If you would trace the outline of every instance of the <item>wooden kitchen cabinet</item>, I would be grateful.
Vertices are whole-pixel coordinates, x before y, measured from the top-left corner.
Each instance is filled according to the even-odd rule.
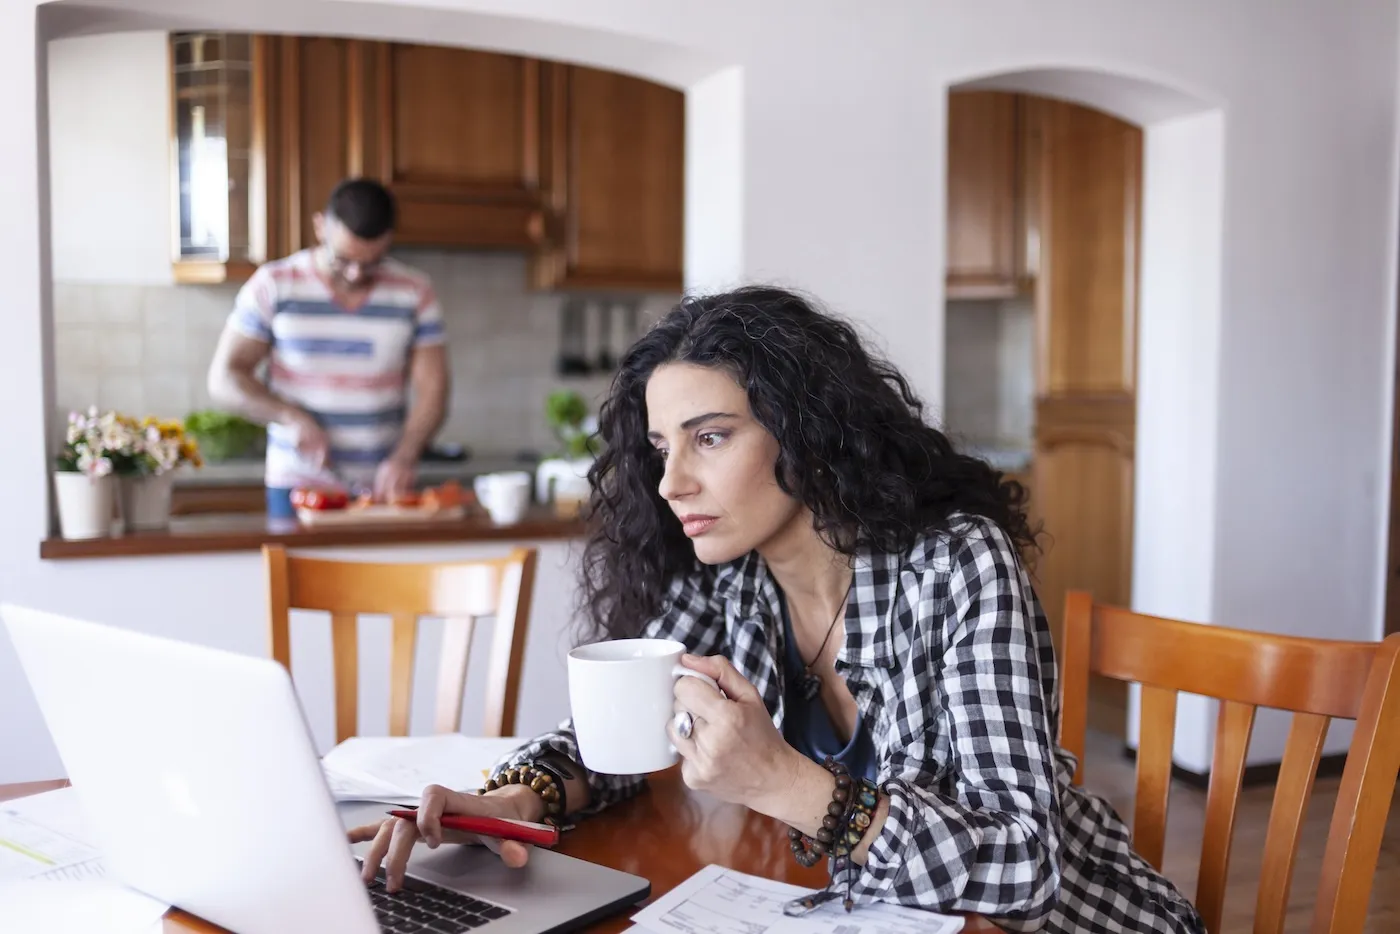
[[[313,219],[341,179],[361,175],[379,179],[394,192],[399,211],[395,242],[407,246],[489,249],[530,249],[542,242],[543,214],[538,182],[539,119],[538,62],[518,57],[458,49],[318,37],[278,37],[277,70],[268,79],[277,85],[276,136],[269,139],[270,186],[277,194],[270,216],[284,254],[315,243]]]
[[[222,252],[177,257],[177,280],[206,282],[245,279],[258,264],[315,244],[314,219],[339,181],[352,175],[378,178],[394,192],[400,212],[395,242],[408,246],[525,251],[532,257],[531,280],[535,287],[680,290],[682,277],[684,94],[641,79],[511,55],[465,49],[324,37],[241,35],[252,51],[234,74],[233,93],[185,90],[183,94],[216,94],[219,105],[237,117],[247,152],[246,191],[238,190]],[[171,126],[186,139],[175,166],[177,190],[190,191],[190,153],[224,129],[192,118],[174,96]],[[190,219],[177,213],[176,229],[189,239]]]
[[[947,133],[947,230],[946,293],[949,298],[1006,298],[1020,293],[1028,264],[1025,224],[1030,214],[1026,209],[1022,149],[1023,122],[1021,96],[1003,91],[952,92],[948,96]]]
[[[378,175],[395,192],[401,213],[396,241],[414,245],[475,248],[535,248],[543,242],[544,229],[539,169],[542,113],[539,61],[519,56],[436,46],[375,43],[376,72]]]
[[[630,76],[583,67],[546,64],[544,74],[546,116],[542,166],[546,204],[549,210],[548,245],[533,258],[532,280],[539,288],[588,288],[680,291],[683,277],[683,231],[685,100],[682,92]]]
[[[285,255],[316,244],[313,216],[323,209],[335,185],[346,177],[364,172],[366,118],[369,112],[364,43],[340,38],[286,36],[269,39],[276,45],[275,70],[269,80],[276,86],[275,115],[268,141],[268,186],[273,198],[269,212],[270,244],[276,244],[275,256]]]

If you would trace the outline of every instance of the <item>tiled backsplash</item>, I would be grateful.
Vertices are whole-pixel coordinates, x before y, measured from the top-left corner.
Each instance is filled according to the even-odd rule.
[[[575,388],[596,404],[609,385],[609,375],[559,378],[554,371],[560,336],[561,295],[526,291],[526,258],[517,254],[402,250],[398,256],[431,276],[442,303],[452,363],[452,402],[439,440],[460,442],[479,452],[510,453],[527,448],[547,455],[555,444],[543,418],[545,396],[556,387]],[[238,288],[234,286],[150,286],[55,282],[54,295],[56,388],[59,414],[90,405],[176,418],[211,404],[206,388],[207,367]],[[641,328],[669,308],[676,296],[648,296],[642,304]],[[619,351],[627,342],[621,313],[613,316],[613,342]],[[597,317],[590,308],[588,319],[590,348]]]
[[[1034,313],[1029,298],[1003,301],[949,301],[946,318],[946,396],[944,419],[947,430],[960,441],[980,446],[1030,449],[1033,436],[1034,400]]]

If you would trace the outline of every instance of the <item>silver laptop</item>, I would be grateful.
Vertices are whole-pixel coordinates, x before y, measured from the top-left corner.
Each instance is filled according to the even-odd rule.
[[[577,928],[640,901],[651,891],[647,880],[536,847],[524,869],[510,870],[482,846],[419,847],[410,863],[405,892],[392,896],[362,882],[356,855],[369,845],[349,846],[345,828],[384,817],[384,805],[341,806],[333,802],[290,678],[278,663],[7,605],[0,611],[112,878],[240,934],[318,931],[371,934],[382,931],[535,934]]]

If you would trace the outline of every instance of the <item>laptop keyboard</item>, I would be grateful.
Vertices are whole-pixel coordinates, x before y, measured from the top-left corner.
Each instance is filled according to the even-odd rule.
[[[411,877],[406,877],[399,892],[391,894],[385,890],[383,869],[367,887],[372,904],[381,929],[386,934],[460,934],[476,929],[512,913],[509,909]]]

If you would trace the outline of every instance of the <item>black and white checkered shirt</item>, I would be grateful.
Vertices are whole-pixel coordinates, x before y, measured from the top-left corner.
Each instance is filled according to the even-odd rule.
[[[853,887],[857,901],[882,900],[951,913],[977,913],[1012,931],[1203,934],[1204,925],[1188,901],[1131,849],[1127,827],[1105,801],[1072,785],[1075,758],[1052,741],[1059,728],[1057,673],[1048,625],[1013,545],[999,528],[985,520],[967,520],[948,534],[928,535],[907,554],[861,554],[845,616],[845,642],[835,661],[871,731],[879,762],[878,779],[890,792],[889,814]],[[644,634],[681,641],[696,655],[724,654],[757,689],[780,730],[784,715],[783,631],[776,587],[761,558],[753,553],[730,564],[707,569],[672,586],[669,608]],[[579,759],[568,721],[559,731],[540,737],[502,762],[499,768],[550,752]],[[642,777],[591,775],[591,813],[639,790]]]

